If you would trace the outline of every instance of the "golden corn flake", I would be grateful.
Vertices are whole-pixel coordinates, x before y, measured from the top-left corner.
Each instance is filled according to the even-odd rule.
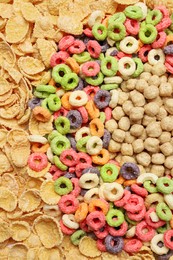
[[[25,183],[25,188],[28,189],[34,189],[32,188],[37,189],[39,190],[42,183],[42,181],[36,178],[29,177],[26,184]]]
[[[18,14],[11,17],[10,18],[7,22],[5,29],[5,33],[7,42],[12,43],[17,43],[23,40],[25,37],[27,33],[29,28],[29,24],[22,16]]]
[[[37,247],[38,248],[42,246],[42,244],[38,235],[32,232],[31,232],[29,236],[30,237],[26,237],[28,238],[24,241],[24,243],[28,248],[33,248]]]
[[[66,235],[64,235],[62,242],[60,246],[61,251],[63,251],[67,252],[71,251],[71,250],[76,248],[77,247],[73,245],[71,241],[70,236]],[[80,255],[80,252],[79,253]]]
[[[6,187],[7,188],[11,191],[17,196],[19,191],[19,186],[16,180],[14,175],[9,173],[7,173],[3,174],[0,178],[0,186]]]
[[[100,252],[97,248],[96,241],[89,237],[86,236],[84,237],[80,240],[79,247],[80,252],[84,255],[88,257],[96,257],[101,255],[101,250]]]
[[[38,208],[41,202],[41,197],[40,199],[39,191],[35,189],[29,189],[31,190],[24,191],[21,195],[18,201],[19,208],[24,212],[29,212],[33,211]]]
[[[17,206],[14,211],[10,212],[6,212],[8,213],[6,214],[8,219],[9,219],[13,220],[18,219],[22,216],[23,212],[21,210],[21,208],[20,210]]]
[[[0,16],[3,18],[10,18],[11,17],[13,13],[13,9],[11,4],[0,3]]]
[[[44,61],[45,66],[49,68],[50,66],[50,59],[52,55],[52,54],[56,52],[57,48],[56,44],[52,41],[47,40],[43,39],[37,39],[36,44],[42,58],[43,63]]]
[[[4,209],[6,211],[10,212],[14,210],[16,208],[17,204],[17,198],[13,192],[8,189],[4,187],[1,187],[0,190],[0,208]]]
[[[0,77],[0,98],[2,94],[3,95],[10,91],[11,90],[11,86],[8,82],[7,80],[2,77]]]
[[[1,243],[10,238],[12,234],[12,233],[7,222],[1,220],[0,223],[0,243]]]
[[[51,165],[52,164],[48,163],[47,167],[42,170],[38,172],[37,172],[33,170],[28,167],[27,168],[27,172],[29,176],[35,178],[39,178],[44,177],[47,172],[48,172]]]
[[[138,0],[127,0],[129,1],[125,0],[114,0],[114,2],[115,2],[122,5],[131,5],[136,3],[140,1]]]
[[[43,201],[49,205],[57,204],[61,197],[62,196],[60,196],[55,192],[54,187],[54,181],[48,180],[49,181],[44,181],[41,186],[40,193],[40,195]]]
[[[10,151],[11,155],[11,157],[13,164],[17,167],[23,167],[27,165],[28,158],[30,154],[30,146],[28,145],[21,145],[20,144],[12,146]]]
[[[38,252],[39,248],[37,247],[33,247],[35,248],[29,248],[27,254],[27,260],[38,260]]]
[[[76,15],[74,16],[63,15],[58,17],[58,25],[59,29],[66,33],[75,34],[73,35],[78,35],[82,34],[83,29],[83,25],[81,21],[80,20]]]
[[[8,256],[8,260],[14,260],[21,259],[19,260],[26,259],[27,255],[28,249],[23,243],[15,243],[17,244],[13,244],[10,248]]]
[[[44,123],[37,120],[35,118],[32,112],[31,115],[29,122],[29,130],[30,134],[37,135],[45,136],[43,135],[48,134],[53,130],[53,117],[51,117],[49,121]]]
[[[100,10],[106,13],[107,14],[114,14],[116,11],[118,5],[115,0],[101,0],[97,1],[92,1],[92,3],[90,3],[90,7],[92,11],[99,10]]]
[[[118,258],[114,255],[113,255],[108,252],[102,252],[101,257],[102,260],[118,260]]]
[[[47,216],[44,215],[37,218],[34,222],[34,228],[40,239],[45,248],[52,248],[61,244],[63,236],[61,231],[59,223],[55,218]]]
[[[14,66],[15,62],[16,62],[16,58],[14,52],[12,48],[6,41],[1,39],[1,36],[0,39],[0,64],[3,68],[4,61],[5,61],[12,66]]]
[[[10,228],[12,232],[12,236],[13,240],[18,241],[22,241],[26,239],[30,234],[31,230],[30,232],[30,227],[28,223],[24,221],[16,221],[11,223]]]
[[[27,2],[25,3],[21,3],[21,11],[23,16],[26,21],[34,23],[32,22],[36,22],[34,21],[39,18],[40,14],[38,10],[32,3]]]
[[[8,143],[12,146],[16,145],[20,143],[21,144],[27,144],[29,143],[28,139],[28,135],[29,136],[27,132],[21,129],[15,128],[13,129],[8,132],[7,139]]]
[[[47,249],[43,247],[41,247],[38,252],[38,259],[41,260],[48,260],[53,259],[60,260],[62,259],[61,256],[60,250],[58,248],[48,249]]]
[[[65,260],[70,260],[68,259],[73,260],[88,260],[88,257],[85,256],[81,254],[81,253],[78,248],[79,247],[72,247],[74,248],[70,248],[70,250],[66,253],[64,255]]]
[[[20,57],[18,61],[18,65],[20,69],[24,72],[29,75],[34,75],[43,71],[45,68],[44,64],[39,60],[32,57],[27,56],[25,57]]]
[[[5,129],[0,129],[0,148],[1,148],[5,145],[6,141],[6,139],[8,131]]]
[[[12,119],[17,116],[20,110],[20,108],[19,104],[14,104],[14,105],[7,107],[3,107],[5,108],[1,107],[0,110],[0,116],[5,119]]]

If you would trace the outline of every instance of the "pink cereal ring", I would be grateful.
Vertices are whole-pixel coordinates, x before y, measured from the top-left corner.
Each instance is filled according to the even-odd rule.
[[[86,232],[90,232],[91,230],[86,221],[86,219],[83,220],[83,221],[79,223],[81,229]]]
[[[152,240],[152,239],[155,235],[155,229],[148,225],[147,224],[145,221],[141,221],[143,222],[138,223],[136,227],[136,236],[142,241],[147,242]],[[144,233],[145,228],[148,231]]]
[[[89,96],[89,101],[91,98],[92,100],[94,96],[100,88],[96,86],[92,86],[88,85],[88,86],[84,88],[85,93]]]
[[[123,247],[124,251],[126,251],[128,253],[134,253],[138,252],[141,248],[143,244],[142,243],[139,239],[134,239],[136,238],[132,239],[125,243],[124,248]]]
[[[109,163],[113,163],[114,164],[120,168],[120,163],[114,159],[115,160],[111,159],[113,160],[109,160]]]
[[[153,49],[162,48],[164,45],[166,41],[166,36],[167,36],[165,32],[164,31],[160,31],[162,32],[159,32],[156,39],[152,44],[153,45],[151,45]]]
[[[89,40],[87,44],[87,49],[89,53],[91,56],[91,57],[95,58],[99,58],[99,56],[101,52],[101,47],[99,43],[95,40]]]
[[[150,208],[146,213],[145,216],[145,220],[148,225],[156,229],[166,224],[166,222],[162,220],[160,220],[157,222],[153,222],[150,217],[150,214],[153,212],[155,212],[155,209],[154,208]]]
[[[126,221],[125,221],[118,227],[119,229],[109,226],[108,229],[110,235],[115,236],[124,236],[125,235],[128,228],[128,225]]]
[[[168,246],[168,248],[173,250],[173,239],[172,241],[173,235],[173,230],[171,229],[172,230],[167,230],[164,234],[164,243],[167,248]]]
[[[53,174],[52,180],[53,179],[55,181],[57,179],[61,176],[62,176],[67,172],[64,172],[59,169]]]
[[[66,116],[68,112],[69,111],[64,108],[62,106],[58,111],[54,112],[53,115],[54,119],[55,119],[60,116]]]
[[[97,237],[99,239],[103,239],[109,234],[108,225],[106,225],[100,229],[96,231],[94,231],[94,233]]]
[[[151,49],[152,49],[151,45],[144,45],[144,46],[140,48],[139,53],[139,57],[142,61],[143,62],[147,62],[148,60],[148,54]]]
[[[171,72],[169,73],[173,74],[173,66],[171,66],[171,64],[167,62],[165,62],[165,66],[168,72]]]
[[[144,203],[144,202],[143,198],[138,195],[134,194],[132,194],[124,207],[128,212],[135,213],[141,211],[143,207]]]
[[[91,166],[91,164],[85,163],[79,163],[76,167],[75,172],[76,170],[76,175],[79,179],[81,177],[82,173],[82,171],[86,168],[92,167]]]
[[[79,152],[78,155],[78,163],[85,163],[91,165],[89,166],[87,167],[91,167],[92,161],[91,157],[87,154],[83,152]]]
[[[173,66],[173,55],[166,55],[165,61],[172,66]]]
[[[65,51],[60,51],[55,53],[51,56],[50,63],[51,67],[53,67],[59,64],[64,63],[65,63],[65,61],[69,56],[69,54]]]
[[[74,229],[69,228],[63,224],[62,218],[59,222],[61,230],[64,234],[69,235],[73,234],[76,230]]]
[[[127,212],[127,215],[129,219],[136,221],[141,221],[144,217],[146,213],[146,208],[147,207],[143,206],[142,210],[136,213]]]
[[[164,18],[169,16],[169,11],[165,6],[159,5],[160,6],[155,6],[154,10],[155,9],[158,10],[162,13],[163,17]]]
[[[114,201],[114,205],[118,207],[124,207],[124,205],[128,202],[129,198],[130,200],[131,192],[127,190],[124,190],[123,198],[117,201]]]
[[[112,109],[110,107],[106,107],[105,109],[104,107],[104,112],[106,117],[106,121],[110,120],[112,116]]]
[[[90,228],[97,231],[98,230],[105,226],[106,222],[105,219],[105,215],[101,212],[95,211],[90,213],[89,213],[87,217],[86,218],[86,222]]]
[[[48,163],[48,161],[47,156],[43,153],[33,153],[29,156],[28,160],[28,164],[29,168],[37,172],[41,171],[42,170],[47,167]]]
[[[145,188],[141,187],[137,184],[132,184],[131,186],[131,190],[138,195],[140,195],[142,197],[146,197],[148,194],[148,192]]]
[[[64,213],[68,214],[75,213],[75,212],[77,209],[79,205],[79,201],[78,200],[74,195],[68,194],[69,195],[65,195],[61,197],[58,203],[58,205],[61,211]]]
[[[124,57],[130,57],[131,59],[132,55],[133,54],[127,54],[123,52],[122,53],[121,51],[117,53],[117,58],[120,59]]]
[[[76,167],[69,167],[68,172],[71,173],[75,173]]]
[[[88,113],[86,109],[84,108],[86,107],[78,107],[77,109],[80,113],[82,117],[82,121],[83,119],[82,123],[85,124],[88,122]]]
[[[136,20],[131,19],[127,18],[124,24],[126,28],[127,33],[128,33],[132,35],[137,35],[140,29],[140,26],[138,21]]]
[[[104,239],[98,239],[96,242],[97,248],[102,252],[106,252],[107,251],[106,248],[104,241]]]
[[[90,61],[86,62],[83,64],[81,69],[83,74],[88,77],[96,76],[99,72],[100,71],[100,67],[98,63],[94,61]]]
[[[75,196],[76,197],[80,194],[81,190],[80,185],[79,187],[79,182],[78,178],[71,178],[71,181],[73,185],[73,189],[71,193],[70,194]]]
[[[172,21],[169,17],[166,17],[162,19],[161,22],[156,25],[156,30],[157,28],[158,32],[162,31],[169,27],[171,25]]]
[[[67,166],[75,166],[78,162],[78,156],[76,152],[76,151],[71,148],[71,149],[64,150],[61,154],[60,157],[60,161]]]
[[[87,37],[92,38],[93,38],[92,29],[88,28],[87,28],[83,30],[83,32]]]
[[[75,39],[72,35],[69,35],[65,36],[60,40],[58,46],[60,51],[61,50],[66,50],[74,43]]]
[[[52,165],[49,170],[49,173],[53,174],[52,175],[59,169],[54,165]]]
[[[85,49],[85,43],[84,45],[83,41],[79,40],[75,40],[71,46],[69,48],[69,52],[72,54],[78,54],[82,53]]]

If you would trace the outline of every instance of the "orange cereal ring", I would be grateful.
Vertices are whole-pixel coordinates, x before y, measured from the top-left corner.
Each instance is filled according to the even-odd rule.
[[[51,114],[48,109],[45,108],[40,106],[36,106],[33,110],[33,114],[36,119],[37,120],[43,122],[48,122],[50,120],[51,116]]]
[[[48,85],[55,86],[56,86],[56,83],[54,79],[52,78],[51,78],[48,84]]]
[[[104,125],[100,119],[99,118],[95,118],[89,123],[90,131],[91,135],[94,136],[102,137],[104,134]]]
[[[170,44],[173,44],[173,35],[171,34],[169,35],[167,35],[165,44],[163,45],[166,46]]]
[[[119,178],[114,181],[118,183],[120,184],[123,184],[125,180],[121,175]]]
[[[36,152],[41,153],[46,153],[50,145],[49,144],[49,143],[44,144],[38,143],[33,143],[31,147],[31,151],[34,152],[38,153]]]
[[[105,201],[101,199],[92,199],[90,203],[89,204],[88,208],[89,212],[97,211],[101,212],[105,215],[106,215],[109,209],[109,204]]]
[[[92,157],[92,162],[99,165],[103,165],[107,163],[108,162],[110,158],[110,154],[109,154],[108,150],[107,150],[103,148],[99,153],[100,154],[90,156]]]
[[[75,217],[76,222],[80,222],[86,219],[88,212],[88,204],[84,202],[83,202],[79,204],[78,208],[75,213],[74,217]]]
[[[99,110],[94,103],[93,100],[89,100],[85,106],[86,109],[90,118],[91,119],[98,118],[100,115],[100,111]]]
[[[102,24],[106,27],[108,27],[108,21],[111,16],[112,15],[109,15],[104,18],[106,19],[103,19]]]
[[[74,58],[70,57],[66,59],[65,63],[71,68],[74,73],[79,74],[80,70],[80,66],[79,65]]]
[[[170,224],[170,225],[173,230],[173,214],[172,217],[169,224]]]
[[[63,95],[61,99],[61,103],[64,108],[68,110],[72,110],[73,108],[73,106],[69,103],[69,99],[70,95],[72,92],[68,91],[70,92],[67,92]]]
[[[132,184],[136,184],[136,180],[134,179],[130,180],[128,180],[123,183],[124,186],[131,186]]]
[[[142,40],[138,40],[138,49],[134,52],[136,53],[141,49],[144,44],[140,41]]]

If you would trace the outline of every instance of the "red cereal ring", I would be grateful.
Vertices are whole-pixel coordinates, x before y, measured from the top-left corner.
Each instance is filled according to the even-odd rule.
[[[62,106],[59,110],[53,113],[54,120],[60,116],[66,116],[68,112],[69,111],[64,108]]]
[[[139,22],[136,20],[131,19],[127,18],[125,22],[124,23],[124,24],[126,28],[126,32],[132,35],[137,35],[139,33],[140,27]]]
[[[131,186],[131,190],[138,195],[140,195],[142,197],[146,197],[148,194],[148,192],[145,188],[141,187],[137,184],[132,184]]]
[[[139,251],[143,245],[141,241],[138,239],[134,239],[136,238],[132,239],[125,243],[124,248],[123,247],[124,251],[126,251],[128,253],[135,253]]]
[[[91,56],[91,57],[95,58],[99,58],[99,56],[101,52],[101,47],[99,43],[95,40],[89,40],[87,44],[87,49],[89,53]]]
[[[148,224],[144,221],[141,222],[136,225],[136,236],[142,241],[147,242],[151,241],[154,236],[155,236],[155,229],[151,227],[148,225],[146,225]],[[144,230],[148,230],[146,231],[144,233]]]
[[[105,109],[104,107],[104,112],[106,117],[106,121],[110,120],[112,116],[112,109],[110,107],[106,107]]]
[[[87,61],[89,62],[85,62],[82,66],[81,70],[84,75],[88,77],[92,77],[95,76],[99,73],[100,69],[100,67],[98,63],[94,61]]]
[[[47,167],[48,163],[48,161],[47,156],[43,153],[33,153],[29,156],[28,160],[28,164],[29,168],[37,172],[41,171],[42,170]]]
[[[58,44],[59,50],[61,50],[65,51],[66,50],[74,43],[75,39],[72,35],[68,35],[66,36],[65,36],[60,40]]]
[[[71,178],[71,181],[73,185],[73,189],[71,193],[70,194],[75,196],[76,197],[80,194],[81,190],[80,185],[79,187],[79,182],[78,178]]]
[[[172,250],[173,250],[173,230],[171,229],[169,230],[167,230],[164,234],[164,243],[166,247]]]
[[[96,231],[94,231],[94,233],[97,237],[99,239],[104,239],[109,233],[108,229],[108,225],[106,224],[105,226],[100,229]]]
[[[109,226],[108,229],[109,234],[113,236],[123,236],[125,235],[128,228],[128,225],[126,221],[124,221],[120,226],[115,228],[116,227],[113,227]]]
[[[85,93],[89,96],[89,100],[93,99],[95,95],[100,88],[96,86],[92,86],[88,85],[88,86],[84,88]]]
[[[157,6],[156,5],[154,9],[158,10],[162,13],[163,17],[163,18],[168,17],[169,17],[169,11],[165,6],[161,5]]]
[[[124,206],[128,201],[131,195],[131,192],[127,190],[124,190],[124,193],[122,199],[118,200],[119,201],[114,201],[114,205],[118,207],[124,207]]]
[[[105,226],[106,223],[105,216],[102,212],[95,211],[90,213],[89,213],[86,219],[86,222],[90,228],[96,231]]]
[[[135,213],[141,211],[141,209],[142,209],[144,205],[144,201],[143,198],[135,194],[132,194],[124,207],[128,212]]]
[[[52,175],[58,170],[60,170],[55,166],[57,165],[51,165],[50,170],[49,168],[49,173],[53,174]]]
[[[115,160],[110,159],[112,160],[109,160],[109,164],[110,163],[114,164],[120,168],[120,163],[114,159]]]
[[[79,223],[80,227],[83,231],[87,232],[87,233],[91,231],[91,230],[86,221],[86,219],[85,219]]]
[[[62,232],[67,235],[69,235],[73,234],[76,230],[77,229],[73,229],[69,228],[63,224],[62,218],[61,220],[59,220],[60,227]]]
[[[151,45],[144,45],[144,46],[140,48],[138,56],[139,56],[139,57],[142,61],[143,62],[147,62],[148,60],[148,54],[151,49],[152,49]]]
[[[136,213],[127,212],[127,215],[129,219],[136,221],[141,221],[144,217],[146,213],[146,208],[147,207],[143,206],[142,210]]]
[[[153,222],[151,218],[150,219],[150,215],[152,212],[156,212],[155,208],[151,208],[146,212],[145,216],[145,220],[148,225],[156,229],[166,224],[166,222],[162,220],[160,220],[157,222]]]
[[[82,117],[82,121],[83,119],[82,123],[85,124],[88,122],[88,113],[84,106],[80,107],[77,108],[77,109],[80,113]]]
[[[73,167],[69,167],[68,171],[70,172],[68,173],[75,173],[75,169],[77,168]]]
[[[99,239],[96,241],[96,245],[98,249],[102,252],[106,252],[107,251],[106,248],[104,241],[104,239]]]
[[[69,54],[65,51],[60,51],[55,53],[51,56],[50,63],[51,67],[53,67],[59,64],[64,63],[65,63],[65,61],[69,56]]]
[[[162,19],[161,22],[156,25],[156,30],[157,28],[158,32],[162,31],[166,29],[172,24],[172,20],[168,17],[166,17]]]
[[[59,169],[53,174],[52,180],[54,180],[54,181],[65,174],[67,172],[64,172]]]
[[[169,65],[173,66],[173,55],[166,55],[166,58],[165,59],[166,63],[171,64]]]
[[[60,157],[60,161],[67,166],[72,167],[70,166],[75,166],[78,162],[78,156],[77,152],[73,149],[72,148],[70,149],[65,150],[61,153]]]
[[[68,49],[71,54],[78,54],[82,53],[85,49],[86,48],[84,43],[82,42],[84,41],[79,40],[75,40],[71,46],[68,48],[70,49]]]
[[[78,155],[78,163],[85,163],[91,165],[88,167],[91,167],[92,161],[91,157],[87,154],[83,152],[79,152]]]
[[[82,173],[82,171],[86,168],[91,167],[91,164],[85,163],[80,163],[76,166],[75,173],[76,171],[76,175],[79,179],[81,177]]]
[[[79,203],[78,199],[73,195],[69,194],[67,195],[65,195],[61,197],[58,203],[58,205],[61,211],[64,213],[68,214],[75,213],[76,209],[77,210]]]
[[[167,35],[166,34],[164,31],[160,31],[162,32],[159,32],[156,39],[151,45],[153,49],[162,48],[164,45],[165,44]]]
[[[87,37],[92,38],[93,38],[93,36],[92,29],[88,28],[85,28],[83,31],[83,32]]]
[[[173,74],[173,67],[170,63],[166,62],[165,61],[165,66],[168,72],[171,72],[169,73]]]
[[[123,52],[122,53],[121,51],[117,53],[117,58],[120,59],[124,57],[130,57],[131,59],[132,55],[133,54],[127,54]]]

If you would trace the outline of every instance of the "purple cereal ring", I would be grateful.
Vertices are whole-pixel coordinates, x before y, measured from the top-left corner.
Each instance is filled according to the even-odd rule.
[[[55,53],[51,56],[50,63],[51,67],[53,67],[59,64],[65,63],[66,59],[70,56],[69,55],[66,51],[60,51]]]
[[[80,195],[83,196],[85,195],[88,190],[87,189],[83,189],[83,187],[80,192]]]
[[[109,131],[105,129],[104,130],[104,134],[102,138],[103,144],[103,148],[107,149],[111,138],[111,135]]]
[[[65,177],[69,179],[74,178],[77,176],[73,173],[67,172],[68,173],[64,174],[64,178]]]
[[[73,89],[73,91],[78,90],[83,90],[84,86],[84,82],[80,77],[79,82],[76,88]]]
[[[129,162],[125,163],[121,166],[120,171],[120,173],[124,179],[129,180],[133,179],[137,179],[138,175],[139,177],[140,172],[139,167],[134,163]]]
[[[84,75],[88,77],[92,77],[97,75],[100,71],[100,67],[98,63],[94,61],[87,61],[89,62],[85,62],[82,66],[81,70]]]
[[[94,97],[94,102],[96,106],[100,109],[102,109],[108,106],[111,99],[111,95],[109,91],[105,90],[98,90]]]
[[[171,44],[163,48],[164,53],[167,54],[172,55],[173,53],[173,44]]]
[[[82,124],[82,117],[80,113],[81,112],[79,112],[76,110],[71,110],[67,113],[66,117],[69,119],[70,123],[70,127],[73,129],[80,128]]]
[[[32,109],[33,109],[37,106],[40,106],[42,101],[40,98],[35,97],[33,98],[30,100],[29,99],[28,106]]]
[[[144,201],[143,198],[135,194],[131,194],[130,198],[129,199],[125,205],[124,207],[126,210],[127,211],[133,213],[135,213],[141,211],[144,205]]]
[[[106,223],[105,216],[102,212],[95,211],[90,213],[89,213],[86,219],[86,222],[88,226],[92,229],[96,231],[105,226]]]
[[[157,255],[155,254],[157,260],[169,260],[170,258],[173,254],[173,250],[169,250],[167,254],[159,255]]]
[[[105,246],[108,252],[114,254],[116,254],[122,251],[124,244],[123,238],[121,237],[116,237],[109,235],[105,238]]]
[[[58,205],[61,211],[64,213],[68,214],[75,213],[79,205],[79,201],[78,200],[74,195],[68,194],[69,195],[65,195],[61,197],[58,203]]]
[[[72,148],[76,151],[76,141],[74,137],[73,137],[69,134],[68,133],[67,137],[69,140]]]
[[[109,226],[108,229],[109,234],[113,236],[123,236],[125,235],[128,228],[128,225],[126,221],[124,221],[120,226],[115,228],[116,227],[113,227]]]
[[[101,46],[101,52],[104,53],[108,50],[106,49],[109,49],[110,48],[108,43],[106,42],[108,41],[104,41],[102,45]]]
[[[100,172],[98,168],[96,167],[91,167],[93,166],[86,168],[82,171],[82,174],[89,173],[93,173],[98,175],[99,176],[100,176]]]
[[[88,41],[87,45],[87,49],[88,51],[91,56],[91,57],[95,58],[99,58],[99,56],[101,52],[101,47],[99,43],[95,40],[92,40]]]

